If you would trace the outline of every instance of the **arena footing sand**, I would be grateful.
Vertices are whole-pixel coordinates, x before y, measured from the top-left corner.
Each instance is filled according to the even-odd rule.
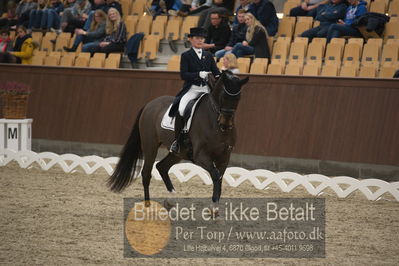
[[[332,191],[326,190],[323,195],[326,199],[326,258],[310,259],[228,259],[224,258],[192,259],[173,259],[123,258],[123,197],[139,197],[143,195],[141,181],[138,180],[124,192],[120,194],[111,193],[106,187],[107,173],[99,171],[91,175],[80,173],[67,174],[56,168],[46,171],[34,167],[30,169],[22,169],[14,162],[4,167],[0,167],[0,264],[11,265],[29,264],[64,265],[100,264],[109,265],[203,265],[207,264],[228,265],[250,264],[261,265],[399,265],[399,203],[388,195],[384,195],[384,199],[374,202],[368,200],[358,191],[344,199],[337,198]],[[312,197],[304,189],[298,188],[289,193],[283,193],[276,186],[265,190],[257,190],[247,182],[235,188],[224,185],[222,197]],[[212,192],[211,186],[206,185],[199,179],[194,178],[183,184],[173,178],[178,197],[210,197]],[[151,197],[166,197],[167,193],[163,182],[153,180],[150,189]]]

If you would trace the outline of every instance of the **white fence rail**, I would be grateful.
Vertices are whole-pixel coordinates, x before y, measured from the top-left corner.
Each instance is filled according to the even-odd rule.
[[[267,189],[271,184],[275,184],[284,192],[289,192],[300,186],[306,189],[308,193],[314,196],[321,195],[326,188],[333,190],[339,198],[345,198],[355,191],[359,191],[363,193],[366,198],[370,200],[379,200],[384,193],[391,194],[399,202],[399,182],[394,182],[390,183],[376,179],[372,179],[358,180],[350,177],[342,176],[332,178],[318,174],[302,175],[291,172],[284,172],[276,173],[266,170],[254,170],[250,171],[242,168],[235,167],[231,167],[226,170],[223,178],[231,187],[236,187],[248,180],[258,189]],[[72,154],[67,154],[59,155],[49,152],[37,153],[30,151],[20,151],[16,152],[8,149],[4,149],[0,151],[0,167],[5,166],[12,161],[16,161],[21,168],[29,168],[33,163],[37,163],[43,170],[48,170],[56,165],[62,168],[64,172],[69,173],[75,172],[78,167],[82,168],[86,174],[91,174],[100,169],[104,169],[110,176],[113,172],[113,168],[120,158],[114,157],[104,158],[97,156],[86,156],[82,157]],[[207,171],[202,168],[190,163],[182,163],[174,166],[170,169],[169,173],[174,174],[180,182],[185,182],[198,175],[204,183],[208,185],[213,183]],[[154,166],[152,173],[155,179],[162,180]]]

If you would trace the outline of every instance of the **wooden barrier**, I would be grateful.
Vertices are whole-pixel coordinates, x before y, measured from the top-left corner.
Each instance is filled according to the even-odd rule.
[[[238,138],[234,153],[269,156],[313,159],[391,165],[399,165],[399,80],[387,79],[337,78],[251,75],[249,83],[244,88],[236,117],[236,126],[238,130]],[[0,65],[0,80],[13,80],[29,83],[33,89],[28,108],[29,118],[33,118],[33,138],[111,144],[123,144],[128,136],[138,111],[148,101],[162,95],[175,95],[183,84],[177,72],[116,69],[116,70],[8,65]]]

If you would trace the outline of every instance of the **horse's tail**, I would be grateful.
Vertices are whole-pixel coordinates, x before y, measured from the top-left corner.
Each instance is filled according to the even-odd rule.
[[[139,159],[142,159],[141,139],[139,129],[139,122],[143,109],[141,109],[138,114],[134,125],[130,135],[127,142],[123,148],[122,153],[121,151],[120,159],[112,175],[108,181],[108,185],[113,192],[119,192],[123,191],[126,187],[130,185],[134,178],[136,170],[136,166]]]

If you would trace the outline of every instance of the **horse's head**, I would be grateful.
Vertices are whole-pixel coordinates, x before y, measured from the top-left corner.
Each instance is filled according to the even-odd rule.
[[[215,108],[219,115],[218,118],[218,123],[221,130],[224,131],[229,130],[233,128],[233,122],[234,114],[237,108],[240,99],[241,87],[248,82],[249,78],[241,79],[228,70],[222,72],[214,87],[212,92],[212,96],[216,104],[216,108]]]

